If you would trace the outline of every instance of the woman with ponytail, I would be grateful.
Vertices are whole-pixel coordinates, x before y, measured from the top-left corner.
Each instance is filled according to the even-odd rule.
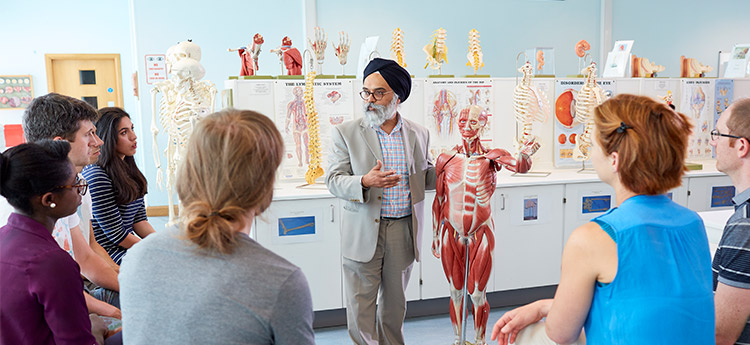
[[[137,146],[134,127],[129,115],[122,108],[108,107],[100,110],[101,118],[96,122],[97,134],[102,140],[101,155],[96,163],[85,167],[81,173],[90,185],[92,201],[92,226],[96,241],[105,249],[115,263],[119,265],[128,249],[154,231],[147,219],[144,200],[147,189],[146,179],[136,165],[134,158]]]
[[[197,124],[189,141],[183,161],[178,169],[177,190],[182,206],[179,225],[150,236],[131,249],[123,261],[120,274],[124,337],[127,343],[142,344],[230,343],[235,344],[314,344],[312,302],[306,279],[300,269],[260,245],[248,236],[255,218],[271,204],[275,173],[281,161],[284,148],[281,136],[272,121],[263,115],[252,111],[227,110],[207,116]]]

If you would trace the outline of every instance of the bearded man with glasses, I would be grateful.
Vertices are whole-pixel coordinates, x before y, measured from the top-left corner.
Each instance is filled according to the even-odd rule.
[[[428,152],[429,134],[426,128],[407,119],[398,112],[399,105],[408,99],[411,89],[411,78],[408,72],[394,61],[377,58],[369,63],[364,71],[364,81],[362,91],[364,118],[345,122],[334,129],[332,136],[332,150],[326,183],[331,193],[344,200],[341,233],[345,295],[349,335],[355,344],[404,344],[402,328],[406,310],[405,291],[415,259],[419,260],[425,189],[434,189],[436,180],[434,166]]]

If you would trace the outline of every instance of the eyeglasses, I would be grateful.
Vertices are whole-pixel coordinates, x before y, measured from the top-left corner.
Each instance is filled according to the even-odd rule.
[[[725,134],[721,133],[716,129],[715,129],[710,132],[711,138],[714,141],[718,140],[719,137],[726,137],[738,139],[742,139],[744,137],[729,134]]]
[[[83,197],[86,193],[88,188],[88,184],[85,180],[81,179],[77,176],[76,179],[73,185],[69,185],[59,186],[55,187],[54,190],[61,189],[73,188],[77,188],[78,192]]]
[[[368,100],[371,94],[377,102],[378,101],[382,99],[386,94],[393,92],[394,91],[376,90],[373,92],[371,92],[367,90],[360,91],[360,95],[363,100]]]

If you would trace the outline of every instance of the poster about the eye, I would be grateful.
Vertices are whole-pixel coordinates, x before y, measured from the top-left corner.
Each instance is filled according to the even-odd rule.
[[[303,180],[310,161],[310,153],[308,149],[311,129],[308,125],[305,101],[305,82],[296,80],[281,80],[275,82],[275,121],[284,139],[285,149],[284,159],[281,164],[279,178],[283,180]],[[330,147],[330,134],[333,126],[353,118],[353,94],[351,80],[320,79],[314,81],[313,96],[318,117],[321,154],[324,169]]]
[[[586,82],[586,79],[558,79],[555,83],[555,105],[554,138],[554,161],[555,167],[583,167],[583,162],[573,159],[577,144],[583,134],[583,142],[592,142],[591,134],[584,135],[585,125],[589,120],[593,129],[593,107],[582,107],[583,102],[594,105],[601,103],[614,95],[616,91],[616,82],[612,80],[599,80]],[[575,109],[589,109],[587,114]],[[578,94],[590,96],[583,100]],[[581,93],[583,87],[590,92]],[[591,153],[589,147],[587,152]]]
[[[713,128],[715,111],[714,103],[715,91],[715,80],[693,80],[683,79],[681,82],[681,99],[679,107],[680,111],[690,118],[694,126],[693,132],[688,141],[688,159],[708,159],[712,157],[712,147],[710,144],[710,132]]]
[[[492,143],[491,128],[493,122],[494,98],[492,80],[487,78],[458,78],[454,79],[433,79],[427,80],[424,92],[425,106],[425,117],[424,122],[430,133],[431,143],[430,151],[433,157],[437,157],[441,153],[448,152],[462,141],[458,123],[460,112],[472,105],[479,105],[489,115],[485,129],[481,136],[482,143],[486,147],[491,147]]]
[[[17,75],[13,76],[0,76],[0,109],[18,109],[27,108],[33,97],[32,79],[30,75]]]

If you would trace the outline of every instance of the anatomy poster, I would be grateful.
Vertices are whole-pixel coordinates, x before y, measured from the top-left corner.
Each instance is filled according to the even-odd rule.
[[[298,180],[303,179],[308,168],[310,156],[308,149],[309,138],[304,95],[305,82],[300,80],[281,80],[275,82],[275,121],[284,139],[285,149],[285,155],[280,168],[280,180]],[[319,79],[315,80],[313,92],[315,104],[319,119],[319,130],[323,169],[327,169],[326,163],[331,140],[330,135],[333,126],[353,118],[353,101],[352,80]]]
[[[555,81],[555,107],[554,136],[554,159],[555,167],[582,167],[582,162],[573,160],[573,150],[576,144],[576,141],[583,131],[585,120],[581,114],[576,114],[575,110],[576,100],[578,92],[584,84],[584,79],[559,79]],[[616,89],[615,81],[611,80],[598,80],[597,83],[602,89],[602,101],[614,96]],[[589,115],[593,122],[593,113]]]
[[[679,107],[680,111],[690,118],[694,126],[693,132],[688,142],[688,159],[708,159],[712,157],[712,147],[710,144],[710,132],[713,128],[714,122],[714,108],[715,84],[715,80],[691,80],[683,79],[681,86],[681,99]]]
[[[424,92],[425,106],[425,118],[424,122],[430,133],[431,143],[430,151],[433,157],[437,157],[441,153],[449,151],[461,142],[461,136],[458,127],[458,118],[461,110],[474,104],[481,105],[490,115],[486,129],[482,137],[482,141],[485,147],[492,147],[491,125],[493,121],[494,99],[492,84],[492,80],[487,78],[467,78],[465,79],[435,79],[427,80]]]

